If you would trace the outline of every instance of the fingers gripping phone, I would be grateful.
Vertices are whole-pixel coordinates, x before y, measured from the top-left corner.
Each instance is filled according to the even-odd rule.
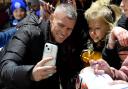
[[[53,57],[53,59],[44,64],[50,66],[54,66],[56,64],[56,60],[58,49],[57,45],[49,43],[45,43],[44,47],[43,58],[48,57]]]

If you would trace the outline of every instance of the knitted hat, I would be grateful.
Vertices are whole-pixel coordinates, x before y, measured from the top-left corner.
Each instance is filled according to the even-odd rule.
[[[27,6],[24,0],[12,0],[11,3],[11,7],[10,8],[12,13],[13,13],[15,9],[21,8],[25,10],[26,12],[26,8]]]

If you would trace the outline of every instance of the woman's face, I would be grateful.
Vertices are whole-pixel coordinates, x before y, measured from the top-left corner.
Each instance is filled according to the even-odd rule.
[[[122,0],[120,6],[121,7],[124,14],[128,17],[128,0]]]
[[[23,8],[19,8],[14,10],[13,15],[15,19],[20,20],[24,18],[26,14],[25,10],[21,9]]]
[[[103,39],[107,34],[110,29],[109,25],[101,18],[96,18],[98,19],[93,19],[88,22],[89,26],[89,34],[92,40],[96,43]]]

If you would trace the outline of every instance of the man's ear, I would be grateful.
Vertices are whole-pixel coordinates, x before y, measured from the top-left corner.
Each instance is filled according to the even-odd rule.
[[[50,22],[52,23],[54,19],[55,15],[53,14],[51,14],[50,17]]]

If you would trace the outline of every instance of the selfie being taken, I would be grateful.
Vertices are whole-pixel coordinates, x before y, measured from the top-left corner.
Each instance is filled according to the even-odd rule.
[[[0,89],[128,89],[128,26],[127,22],[128,20],[128,0],[0,0]]]

